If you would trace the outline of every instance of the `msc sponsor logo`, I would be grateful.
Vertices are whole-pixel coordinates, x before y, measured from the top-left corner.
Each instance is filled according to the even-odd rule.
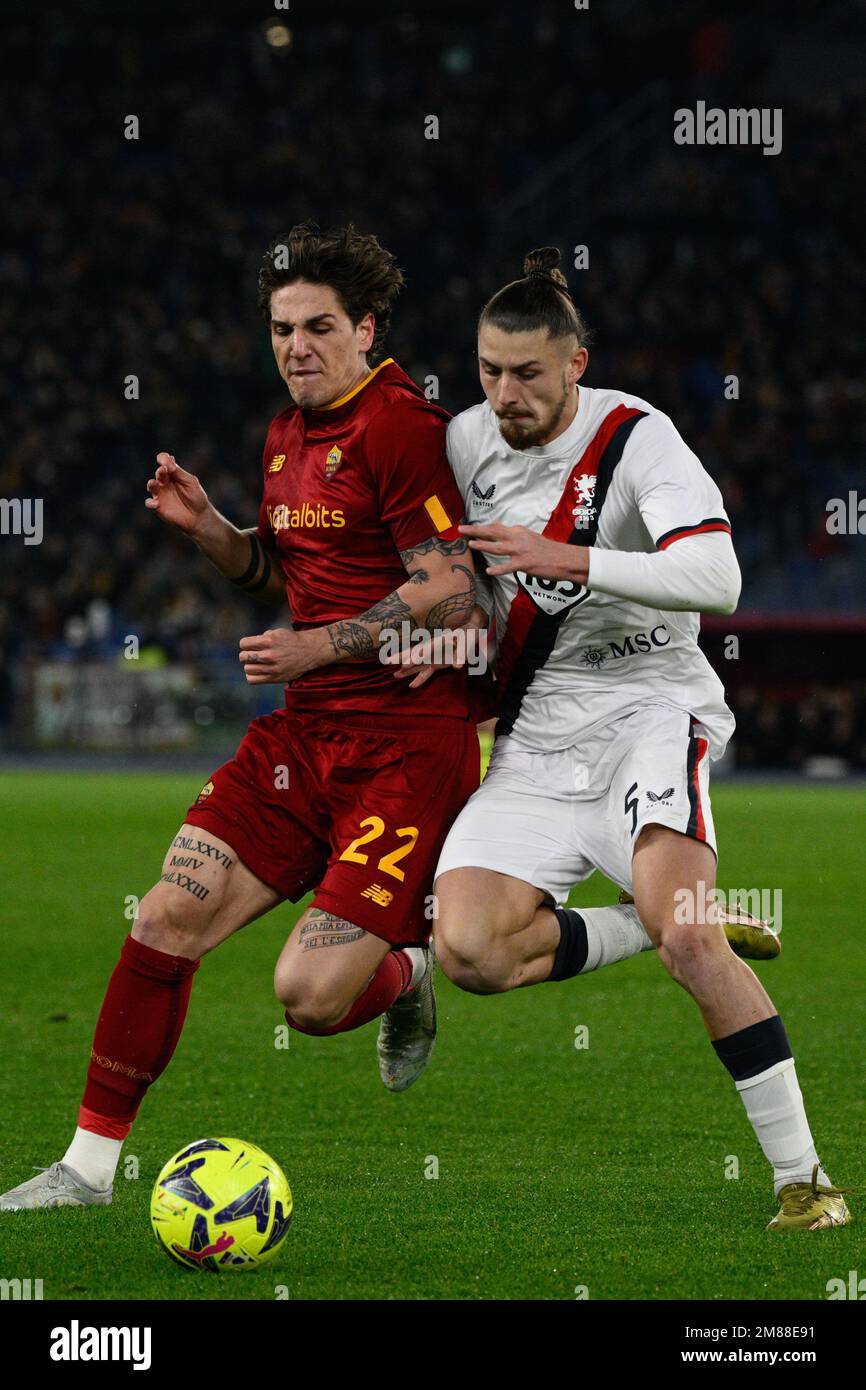
[[[305,502],[301,507],[291,508],[284,504],[273,507],[267,505],[267,516],[273,532],[278,534],[281,530],[300,529],[310,529],[328,527],[345,527],[344,510],[331,508],[319,503],[315,504]]]
[[[645,653],[667,646],[671,640],[669,631],[664,624],[659,624],[648,633],[642,632],[627,635],[621,643],[613,641],[591,645],[583,649],[582,657],[584,665],[592,669],[600,669],[608,659],[620,659],[640,653]]]

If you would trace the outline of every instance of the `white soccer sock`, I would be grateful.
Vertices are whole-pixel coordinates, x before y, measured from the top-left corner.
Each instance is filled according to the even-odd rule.
[[[119,1160],[123,1141],[99,1135],[77,1127],[73,1139],[61,1161],[73,1169],[90,1185],[99,1191],[111,1186]]]
[[[406,989],[414,989],[420,981],[426,968],[428,956],[427,948],[417,947],[403,947],[402,949],[412,965],[412,976]]]
[[[580,973],[588,973],[604,966],[624,960],[643,951],[654,949],[653,944],[641,923],[634,905],[617,905],[599,908],[576,908],[586,925],[588,950],[587,960]]]
[[[774,1170],[774,1187],[776,1194],[788,1183],[810,1183],[814,1166],[819,1163],[806,1115],[793,1058],[788,1058],[757,1075],[735,1083],[761,1148]],[[818,1183],[830,1186],[827,1175],[819,1164]]]

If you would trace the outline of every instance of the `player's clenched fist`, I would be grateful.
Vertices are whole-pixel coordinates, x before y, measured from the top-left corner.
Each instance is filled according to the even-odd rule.
[[[462,525],[458,528],[463,535],[470,537],[470,548],[493,557],[493,563],[488,563],[487,574],[497,576],[520,571],[538,578],[563,579],[586,583],[588,577],[589,551],[587,547],[570,545],[552,540],[524,526],[507,526],[499,523]]]
[[[204,518],[210,505],[206,494],[199,480],[192,474],[181,468],[171,454],[161,452],[156,457],[157,466],[154,476],[147,483],[148,498],[145,502],[145,506],[157,512],[161,519],[189,535],[193,535]]]
[[[246,680],[251,684],[289,682],[313,667],[317,663],[314,648],[316,639],[313,633],[300,633],[290,629],[267,630],[258,636],[242,638],[240,642],[239,660],[243,663]]]

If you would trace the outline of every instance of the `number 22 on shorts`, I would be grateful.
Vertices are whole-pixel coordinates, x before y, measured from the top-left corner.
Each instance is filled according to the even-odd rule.
[[[406,842],[379,859],[377,866],[379,871],[390,875],[402,882],[405,877],[404,871],[396,865],[414,849],[419,833],[418,827],[410,827],[397,828],[394,833]],[[353,840],[340,856],[340,860],[366,865],[369,861],[369,855],[360,851],[360,847],[370,843],[383,835],[386,828],[384,820],[380,816],[370,815],[360,822],[360,828],[369,827],[366,832]]]

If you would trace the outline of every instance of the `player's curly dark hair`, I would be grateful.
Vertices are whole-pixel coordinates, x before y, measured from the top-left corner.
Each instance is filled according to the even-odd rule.
[[[354,326],[371,312],[375,320],[375,333],[370,356],[375,362],[389,330],[392,301],[404,283],[404,277],[392,254],[382,247],[375,235],[359,232],[352,223],[323,232],[313,220],[295,225],[287,234],[274,238],[263,258],[258,277],[258,302],[266,322],[270,322],[272,292],[282,286],[300,280],[331,286]]]
[[[572,298],[564,275],[559,268],[561,257],[557,247],[543,247],[526,254],[523,265],[524,277],[508,284],[491,298],[482,310],[479,320],[479,329],[488,323],[510,333],[546,329],[551,338],[576,337],[579,347],[589,346],[591,336],[583,317]]]

